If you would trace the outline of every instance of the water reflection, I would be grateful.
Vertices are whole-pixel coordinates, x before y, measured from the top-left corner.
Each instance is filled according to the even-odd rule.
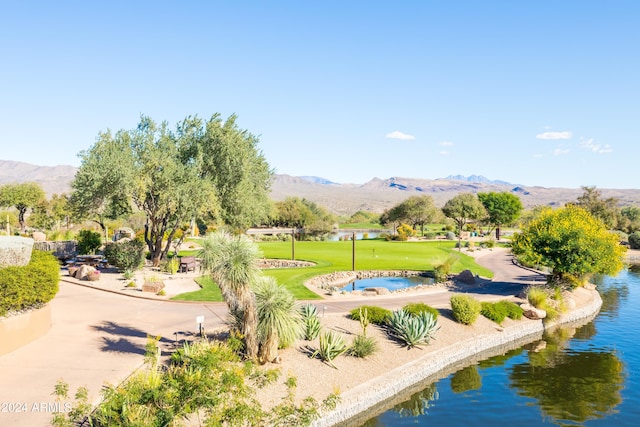
[[[624,385],[623,364],[614,351],[562,351],[570,332],[563,331],[546,339],[547,345],[542,351],[529,353],[529,363],[518,363],[510,369],[509,379],[512,386],[516,388],[519,395],[535,399],[544,413],[558,423],[582,423],[588,420],[602,418],[614,412],[616,406],[622,402],[621,391]]]
[[[640,313],[640,266],[633,266],[618,276],[598,280],[598,288],[603,300],[603,306],[597,318],[578,328],[562,327],[545,334],[542,339],[471,365],[427,387],[426,404],[420,410],[415,401],[406,402],[367,422],[365,426],[445,425],[463,427],[474,425],[636,425],[640,414],[637,404],[640,400],[640,357],[634,332]],[[440,389],[436,403],[428,395],[437,385]],[[421,415],[406,418],[412,411]],[[420,401],[417,393],[410,397]]]
[[[451,390],[455,393],[463,393],[468,391],[477,390],[482,387],[482,380],[476,365],[471,365],[458,371],[451,376],[450,383]]]

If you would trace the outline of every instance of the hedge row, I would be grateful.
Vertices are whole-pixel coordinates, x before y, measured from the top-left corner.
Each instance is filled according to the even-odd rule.
[[[29,263],[25,266],[13,266],[0,268],[0,317],[6,315],[8,311],[21,310],[42,305],[52,300],[58,291],[59,273],[60,266],[57,260],[51,253],[34,250]]]

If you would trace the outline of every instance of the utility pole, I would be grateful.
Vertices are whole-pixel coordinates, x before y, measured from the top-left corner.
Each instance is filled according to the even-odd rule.
[[[355,250],[356,238],[356,234],[357,233],[353,232],[352,237],[352,271],[355,271]]]

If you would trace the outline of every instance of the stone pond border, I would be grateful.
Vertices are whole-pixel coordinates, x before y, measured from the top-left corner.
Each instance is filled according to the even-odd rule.
[[[588,303],[564,315],[557,321],[543,323],[542,320],[528,321],[505,328],[501,331],[488,334],[484,334],[458,342],[447,347],[427,354],[420,358],[392,370],[386,374],[375,378],[357,386],[341,395],[341,400],[336,409],[325,414],[319,419],[312,423],[312,427],[330,427],[357,417],[376,405],[390,399],[419,382],[436,375],[441,371],[477,355],[527,338],[541,337],[544,330],[596,316],[602,304],[602,300],[598,292],[594,290],[590,290],[592,297]]]

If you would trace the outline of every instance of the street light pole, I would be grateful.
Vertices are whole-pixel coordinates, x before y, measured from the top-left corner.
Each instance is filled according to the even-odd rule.
[[[352,237],[352,271],[355,271],[355,250],[356,234],[357,233],[353,232]]]

